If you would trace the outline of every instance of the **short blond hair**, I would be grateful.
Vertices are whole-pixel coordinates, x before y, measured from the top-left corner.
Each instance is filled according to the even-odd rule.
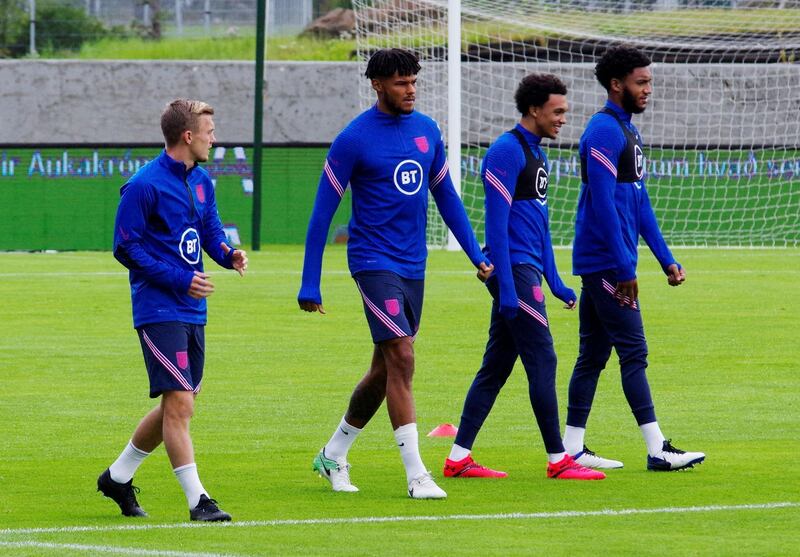
[[[214,109],[209,104],[199,100],[177,99],[167,105],[161,115],[161,129],[168,147],[175,146],[179,141],[184,131],[197,131],[199,117],[202,115],[214,115]]]

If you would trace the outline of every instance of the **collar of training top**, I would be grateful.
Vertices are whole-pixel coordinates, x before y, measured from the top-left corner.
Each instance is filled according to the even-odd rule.
[[[166,168],[173,174],[181,179],[187,178],[189,174],[198,167],[197,161],[191,168],[187,169],[185,163],[182,161],[177,161],[168,155],[165,148],[159,156],[159,163]]]

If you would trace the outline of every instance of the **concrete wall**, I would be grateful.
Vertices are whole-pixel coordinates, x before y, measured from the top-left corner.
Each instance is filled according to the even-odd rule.
[[[0,65],[0,143],[87,143],[162,142],[158,117],[165,104],[177,97],[200,98],[215,107],[219,141],[249,143],[253,138],[254,64],[249,62],[75,61],[15,61],[1,60]],[[268,142],[330,142],[338,132],[358,111],[356,65],[347,63],[269,63],[266,69],[264,140]]]
[[[0,61],[0,143],[90,143],[161,142],[158,118],[164,104],[178,96],[200,98],[212,104],[216,110],[219,141],[249,143],[253,141],[253,62],[117,61]],[[656,90],[647,112],[635,118],[648,144],[716,144],[725,145],[776,144],[797,146],[800,129],[800,66],[792,64],[692,65],[659,65],[654,68]],[[344,125],[373,99],[357,63],[294,63],[267,64],[264,136],[266,142],[330,142]],[[562,142],[576,142],[588,117],[602,105],[605,93],[594,80],[591,64],[566,64],[472,63],[464,66],[462,122],[465,138],[487,144],[517,120],[512,94],[521,77],[534,70],[559,74],[569,87],[570,121],[562,131]],[[443,64],[427,63],[419,75],[418,109],[445,123],[446,77]]]

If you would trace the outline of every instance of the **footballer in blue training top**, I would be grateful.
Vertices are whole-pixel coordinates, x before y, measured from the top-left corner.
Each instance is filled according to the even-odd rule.
[[[450,179],[444,145],[437,124],[430,118],[414,110],[419,63],[415,53],[400,49],[381,49],[371,56],[365,73],[377,95],[377,103],[354,119],[335,139],[326,158],[308,230],[302,280],[297,302],[304,311],[324,313],[320,285],[322,258],[330,223],[347,187],[351,188],[352,210],[347,248],[349,268],[361,295],[374,346],[371,367],[353,392],[348,408],[333,435],[314,460],[312,467],[331,483],[334,492],[358,491],[350,481],[346,455],[352,443],[386,398],[388,412],[405,468],[409,496],[416,499],[441,498],[447,496],[431,478],[419,455],[417,426],[411,384],[414,368],[413,341],[420,325],[426,258],[426,231],[429,193],[434,200],[444,220],[484,280],[492,269],[479,247],[463,207]]]
[[[174,321],[205,325],[207,318],[207,305],[205,297],[193,296],[190,290],[193,279],[204,272],[203,251],[207,252],[219,265],[231,269],[234,251],[226,248],[226,239],[217,209],[213,184],[207,171],[199,166],[187,168],[183,161],[174,160],[163,150],[156,158],[140,169],[120,190],[121,199],[117,213],[114,241],[114,256],[129,270],[134,328],[138,328],[151,323]]]
[[[472,445],[518,357],[522,360],[528,380],[530,401],[548,456],[547,476],[551,478],[584,480],[603,479],[605,474],[580,466],[565,452],[561,437],[555,384],[556,372],[556,357],[550,332],[542,284],[543,276],[552,293],[571,309],[575,306],[577,297],[574,291],[564,285],[557,271],[550,234],[548,209],[549,163],[541,144],[542,138],[555,139],[567,119],[567,87],[554,75],[530,74],[521,81],[515,93],[516,106],[521,116],[519,123],[511,130],[503,134],[490,146],[483,160],[482,175],[485,192],[487,253],[495,265],[495,271],[486,283],[493,299],[488,341],[481,366],[467,394],[456,438],[444,466],[444,477],[461,478],[502,478],[508,474],[478,465],[471,456]]]
[[[159,156],[147,164],[122,186],[114,233],[114,255],[129,271],[134,326],[139,336],[150,381],[150,398],[161,396],[162,401],[141,420],[129,442],[115,462],[97,479],[98,490],[116,502],[125,516],[146,516],[136,498],[132,478],[142,461],[163,441],[174,472],[186,496],[191,521],[230,521],[232,516],[219,508],[200,482],[189,432],[189,424],[203,376],[205,350],[206,298],[214,292],[214,286],[204,269],[202,251],[206,252],[220,265],[243,274],[247,267],[246,253],[227,246],[216,204],[214,188],[209,175],[198,163],[207,161],[214,139],[213,107],[201,101],[178,99],[168,105],[160,118],[166,146]]]
[[[596,65],[596,77],[609,94],[605,106],[591,118],[580,140],[582,183],[577,210],[573,251],[573,274],[581,276],[582,286],[579,315],[580,325],[579,355],[570,381],[567,423],[563,441],[566,449],[578,463],[595,468],[621,468],[623,462],[600,457],[584,445],[584,434],[599,377],[614,347],[619,357],[623,390],[647,446],[647,469],[668,471],[686,468],[705,460],[704,453],[680,451],[667,441],[659,428],[645,371],[648,351],[641,317],[636,275],[639,237],[644,239],[665,273],[671,286],[679,286],[685,279],[685,272],[672,255],[660,231],[646,188],[645,165],[641,136],[632,122],[632,115],[645,111],[652,91],[652,75],[649,58],[635,48],[624,45],[608,49]]]

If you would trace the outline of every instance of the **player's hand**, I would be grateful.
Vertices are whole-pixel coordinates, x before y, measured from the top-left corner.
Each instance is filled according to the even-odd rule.
[[[494,269],[494,265],[489,263],[488,267],[485,262],[481,262],[478,269],[477,277],[481,282],[485,283],[491,275]]]
[[[242,276],[244,276],[248,264],[248,260],[246,252],[242,250],[234,249],[231,261],[234,269]],[[231,248],[223,241],[220,245],[226,257],[231,252]]]
[[[303,311],[310,312],[318,312],[321,314],[326,314],[322,304],[307,300],[299,301],[299,306]]]
[[[562,291],[558,297],[560,299],[565,303],[564,309],[572,310],[577,307],[577,294],[571,289],[567,288],[563,291]]]
[[[614,295],[621,307],[627,305],[633,307],[638,297],[638,283],[636,278],[628,281],[621,281],[617,283]]]
[[[214,286],[209,279],[209,275],[195,270],[188,292],[188,295],[196,299],[201,299],[209,297],[214,291]]]
[[[685,280],[686,274],[684,269],[676,264],[672,264],[667,268],[667,272],[668,284],[671,286],[678,286],[682,284]]]

